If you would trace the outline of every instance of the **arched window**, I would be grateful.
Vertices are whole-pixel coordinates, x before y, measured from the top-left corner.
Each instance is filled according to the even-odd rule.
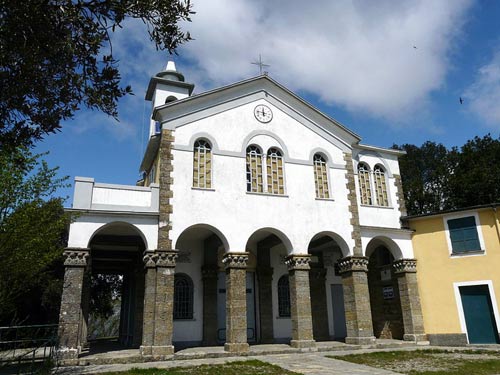
[[[211,168],[211,145],[205,140],[200,139],[196,141],[194,145],[193,162],[193,187],[202,188],[211,188],[211,177],[212,173]]]
[[[193,319],[193,283],[191,279],[188,275],[184,274],[175,274],[174,279],[174,305],[173,318],[178,320],[185,319]]]
[[[165,104],[178,100],[177,99],[176,97],[171,95],[172,96],[168,96],[165,101]]]
[[[374,169],[375,192],[377,200],[377,204],[380,206],[389,206],[388,199],[387,188],[386,184],[385,171],[380,165],[376,165]]]
[[[329,198],[328,179],[328,172],[326,160],[321,154],[315,154],[313,158],[316,196],[318,198],[325,198],[325,199]]]
[[[246,166],[247,188],[247,192],[256,192],[263,193],[262,155],[262,151],[256,146],[251,146],[247,147],[246,154]]]
[[[284,275],[279,278],[277,286],[278,290],[278,301],[279,317],[291,317],[290,310],[290,298],[289,283],[289,279],[288,275]]]
[[[360,192],[360,196],[361,204],[368,205],[372,205],[373,203],[372,199],[371,188],[370,173],[368,167],[363,163],[358,163],[358,179]]]
[[[267,192],[271,194],[284,194],[283,162],[281,151],[275,148],[269,148],[267,155]]]

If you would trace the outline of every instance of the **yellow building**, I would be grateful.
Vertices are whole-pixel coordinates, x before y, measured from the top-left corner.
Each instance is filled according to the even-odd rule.
[[[425,329],[431,343],[435,345],[458,345],[486,343],[499,343],[500,318],[498,301],[500,301],[500,232],[499,227],[500,203],[444,212],[435,214],[406,217],[407,224],[414,232],[412,240],[417,264],[418,283]]]

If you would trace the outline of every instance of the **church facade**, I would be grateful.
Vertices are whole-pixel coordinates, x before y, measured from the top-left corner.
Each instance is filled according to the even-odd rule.
[[[145,177],[135,186],[114,185],[96,182],[90,178],[76,178],[72,211],[76,214],[70,228],[59,330],[61,351],[68,359],[77,358],[86,344],[91,274],[121,274],[123,278],[119,340],[124,346],[140,348],[142,356],[164,357],[181,347],[223,345],[229,352],[245,352],[252,343],[286,343],[297,348],[314,348],[317,341],[340,340],[347,343],[370,344],[378,337],[411,340],[425,339],[410,230],[401,228],[400,218],[405,212],[398,162],[399,151],[364,145],[358,135],[319,111],[268,76],[263,75],[193,96],[193,89],[170,61],[165,70],[152,77],[145,98],[153,103],[149,140],[141,165]]]

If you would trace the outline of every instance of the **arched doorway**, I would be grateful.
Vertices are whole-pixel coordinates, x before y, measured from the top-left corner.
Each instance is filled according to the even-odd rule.
[[[311,304],[313,328],[313,336],[316,341],[339,340],[344,340],[347,335],[346,330],[346,323],[342,279],[338,271],[337,261],[347,255],[347,246],[341,237],[334,233],[322,232],[314,236],[309,244],[308,251],[311,256],[310,273]]]
[[[228,250],[228,243],[223,234],[216,228],[206,224],[197,224],[184,230],[177,240],[175,248],[179,251],[176,266],[174,284],[174,303],[173,338],[174,344],[177,349],[200,345],[211,346],[225,344],[225,289],[224,285],[225,278],[223,265],[221,261],[224,253]]]
[[[82,310],[84,318],[83,329],[87,331],[87,336],[91,345],[90,349],[93,350],[92,344],[97,350],[104,345],[114,346],[137,347],[141,345],[142,338],[144,287],[144,272],[142,258],[146,245],[143,235],[135,226],[125,222],[112,222],[102,227],[94,233],[89,243],[91,264],[90,271],[85,278],[82,296]]]
[[[396,245],[387,239],[379,238],[375,238],[370,241],[367,247],[366,255],[369,259],[368,268],[368,281],[374,336],[383,339],[397,339],[402,340],[404,333],[404,327],[398,282],[393,266],[394,261],[401,258],[400,252]]]
[[[292,335],[290,300],[290,293],[288,279],[288,269],[285,263],[286,258],[291,250],[291,244],[288,238],[280,231],[272,228],[264,228],[252,233],[247,242],[246,249],[250,254],[250,259],[255,259],[255,263],[249,265],[247,272],[247,278],[254,279],[256,299],[253,303],[255,312],[251,311],[252,302],[247,303],[247,315],[255,315],[255,327],[254,342],[265,343],[289,343]],[[250,325],[248,335],[252,334]]]

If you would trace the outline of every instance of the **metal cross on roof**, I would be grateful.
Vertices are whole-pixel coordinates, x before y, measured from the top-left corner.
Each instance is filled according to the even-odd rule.
[[[262,61],[260,53],[259,55],[259,60],[256,62],[251,62],[251,64],[260,66],[259,67],[259,69],[261,76],[263,73],[263,69],[265,67],[270,67],[270,65],[264,64]],[[264,72],[264,73],[268,73],[266,72]]]

